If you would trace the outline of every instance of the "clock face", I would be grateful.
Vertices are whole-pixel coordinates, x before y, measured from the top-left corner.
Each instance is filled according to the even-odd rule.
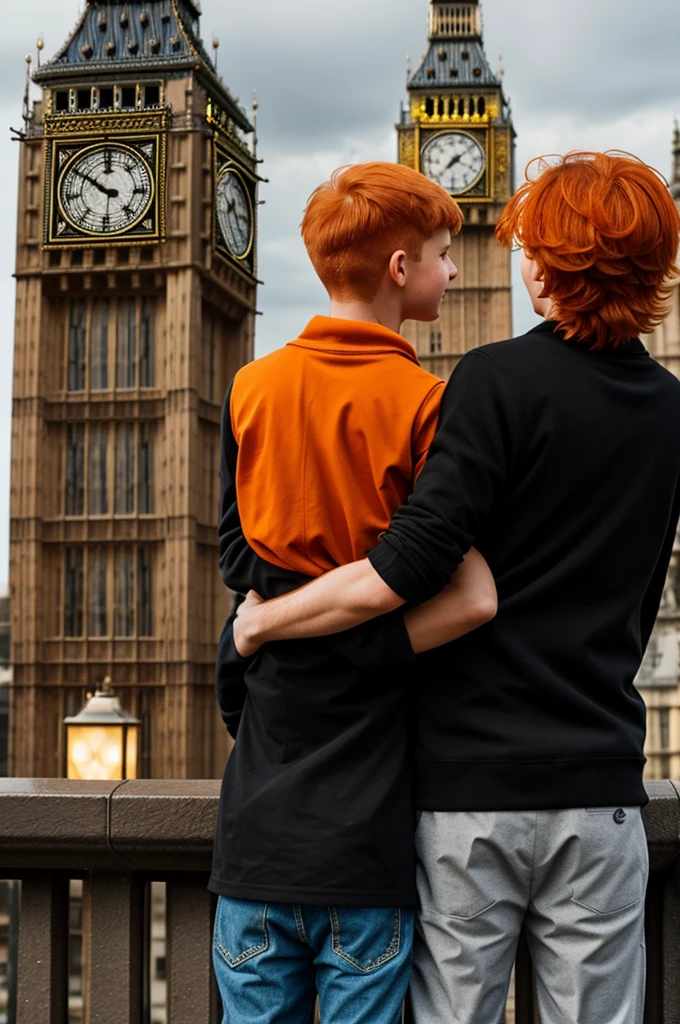
[[[153,175],[150,165],[138,151],[124,145],[111,143],[93,146],[77,153],[64,167],[58,185],[59,206],[65,219],[79,231],[94,235],[112,235],[124,233],[138,225],[147,215],[154,199]]]
[[[243,179],[239,173],[232,168],[227,168],[219,174],[216,189],[216,210],[219,227],[229,253],[237,259],[244,259],[251,250],[253,238],[253,212],[251,199]]]
[[[454,195],[463,193],[473,186],[482,176],[485,165],[485,155],[481,145],[470,135],[459,132],[445,132],[437,135],[425,144],[421,156],[421,169],[423,173]]]

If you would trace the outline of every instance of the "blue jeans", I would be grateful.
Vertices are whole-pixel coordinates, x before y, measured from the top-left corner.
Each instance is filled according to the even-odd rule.
[[[414,920],[413,909],[323,907],[257,903],[220,897],[215,921],[213,961],[224,1008],[223,1024],[312,1024],[317,991],[322,1024],[400,1024],[403,1002],[410,982]]]

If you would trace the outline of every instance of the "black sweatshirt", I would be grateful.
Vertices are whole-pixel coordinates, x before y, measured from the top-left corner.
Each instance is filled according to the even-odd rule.
[[[416,801],[418,808],[434,810],[512,810],[643,804],[645,710],[633,683],[659,608],[680,509],[680,382],[653,360],[638,339],[614,351],[593,351],[562,339],[554,323],[543,323],[525,336],[474,350],[463,358],[446,389],[437,436],[415,491],[369,558],[382,579],[407,602],[420,603],[440,592],[473,542],[486,558],[497,581],[500,608],[495,620],[462,640],[419,659],[416,759]]]

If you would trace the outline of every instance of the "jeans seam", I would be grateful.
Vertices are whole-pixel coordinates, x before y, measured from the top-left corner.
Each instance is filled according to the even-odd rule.
[[[300,905],[293,905],[293,911],[297,930],[300,940],[311,947],[311,944],[307,935],[302,914],[302,909]]]

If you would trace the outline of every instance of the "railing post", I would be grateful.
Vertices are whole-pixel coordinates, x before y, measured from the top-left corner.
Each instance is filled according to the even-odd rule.
[[[143,936],[144,885],[138,874],[120,874],[95,872],[85,881],[83,889],[83,930],[89,955],[84,956],[83,970],[84,1024],[142,1024]]]
[[[667,871],[665,877],[663,911],[663,1024],[680,1024],[680,860],[676,859]]]
[[[50,872],[25,874],[22,885],[19,930],[17,1004],[16,1020],[18,1024],[68,1024],[68,879]]]
[[[665,883],[665,875],[661,872],[651,872],[646,899],[645,931],[647,968],[647,976],[644,1024],[663,1024],[663,977],[664,973],[663,956],[663,903]]]
[[[16,1024],[17,991],[18,971],[18,938],[19,916],[19,882],[14,880],[7,883],[9,888],[9,917],[8,940],[7,973],[7,989],[8,993],[7,1012],[8,1024]]]
[[[206,889],[207,877],[199,875],[176,875],[167,880],[167,944],[168,1024],[218,1024],[218,1010],[212,978],[212,933],[215,899]]]
[[[645,824],[649,846],[651,871],[646,903],[647,989],[645,1005],[645,1024],[680,1024],[680,891],[680,785],[666,781],[647,783],[650,802],[644,812]]]

